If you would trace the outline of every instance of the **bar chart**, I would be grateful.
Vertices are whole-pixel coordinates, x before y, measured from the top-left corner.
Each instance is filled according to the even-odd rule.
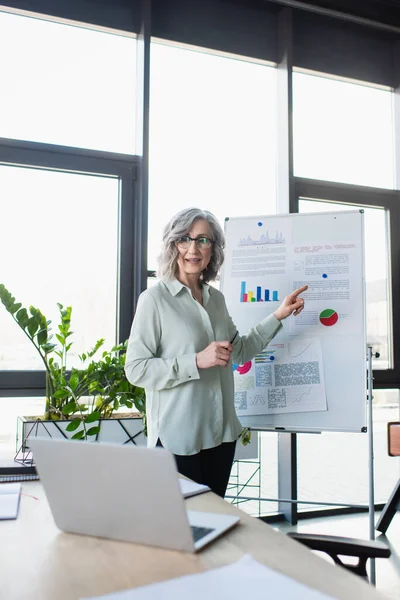
[[[279,295],[277,290],[266,289],[261,286],[256,286],[254,290],[247,290],[247,284],[244,280],[241,283],[240,297],[240,301],[245,303],[250,302],[279,302]]]

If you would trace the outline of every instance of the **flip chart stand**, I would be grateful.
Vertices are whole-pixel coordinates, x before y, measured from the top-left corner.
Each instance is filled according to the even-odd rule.
[[[291,524],[297,524],[297,517],[296,504],[307,504],[333,506],[337,505],[356,508],[366,507],[364,505],[360,505],[340,503],[301,501],[297,500],[297,487],[295,482],[296,474],[293,470],[293,465],[297,463],[296,448],[295,433],[322,433],[313,431],[311,432],[288,428],[265,426],[258,426],[249,428],[254,431],[271,431],[279,434],[279,439],[282,443],[286,440],[289,444],[288,453],[291,454],[295,453],[295,456],[286,456],[286,462],[291,464],[286,466],[291,477],[292,486],[287,489],[280,489],[279,498],[264,498],[260,496],[256,498],[259,502],[264,501],[278,501],[281,505],[292,506],[292,513],[285,516]],[[373,381],[372,358],[379,358],[379,352],[373,353],[371,347],[368,347],[366,359],[367,365],[367,420],[368,442],[369,486],[369,498],[368,502],[369,522],[369,536],[371,540],[375,540],[375,530],[374,467],[373,424]],[[236,496],[231,495],[227,495],[226,498],[245,501],[256,499],[251,496],[246,496],[241,493]],[[370,564],[370,581],[373,585],[376,579],[375,566],[375,562],[372,558]],[[288,433],[292,435],[287,436]]]
[[[370,540],[375,540],[375,511],[374,488],[374,456],[373,433],[373,380],[372,357],[379,358],[380,354],[378,352],[374,353],[372,351],[372,347],[368,347],[367,352],[367,391],[368,425],[369,447],[369,532]],[[370,559],[370,581],[374,586],[376,582],[376,574],[375,559]]]

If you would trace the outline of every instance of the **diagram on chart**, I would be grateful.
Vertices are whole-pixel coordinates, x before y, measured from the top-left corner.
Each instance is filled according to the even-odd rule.
[[[338,314],[335,310],[331,309],[324,309],[319,315],[319,319],[321,324],[327,327],[329,327],[333,326],[338,322],[339,318]]]
[[[304,338],[299,337],[284,343],[272,345],[255,358],[245,370],[247,376],[243,377],[240,366],[235,365],[234,373],[235,391],[235,406],[239,415],[252,414],[271,414],[327,410],[321,345],[321,341],[318,337],[310,338]]]

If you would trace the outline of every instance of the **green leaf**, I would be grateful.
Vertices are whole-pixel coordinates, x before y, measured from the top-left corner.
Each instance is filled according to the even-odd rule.
[[[41,329],[37,334],[37,340],[39,345],[41,346],[46,343],[48,335],[47,329]]]
[[[75,431],[81,424],[81,420],[79,419],[75,419],[69,423],[66,428],[67,431],[72,432],[70,431]]]
[[[69,381],[69,385],[72,390],[75,390],[79,383],[79,377],[77,373],[76,372],[72,374]]]
[[[55,336],[61,345],[64,345],[64,339],[61,335],[57,334],[55,334]]]
[[[13,314],[21,308],[22,304],[20,303],[13,303],[8,309],[11,314]]]
[[[68,398],[70,394],[68,390],[62,389],[58,389],[53,395],[55,398],[62,399]],[[65,413],[63,414],[67,414],[69,413]]]
[[[85,419],[85,423],[92,423],[99,420],[100,418],[100,412],[98,411],[93,411],[93,412],[86,416]]]
[[[56,346],[55,344],[50,343],[46,343],[41,345],[42,348],[45,353],[48,354],[54,350]]]
[[[28,321],[27,325],[28,331],[32,338],[34,337],[39,327],[39,324],[36,318],[35,317],[31,317]]]
[[[72,440],[78,440],[83,439],[85,434],[84,430],[80,430],[71,437]]]
[[[26,308],[20,308],[16,314],[16,318],[21,327],[25,328],[29,319],[28,314]]]
[[[11,312],[11,310],[10,310],[15,302],[15,299],[5,287],[3,284],[0,284],[0,299],[1,301],[9,312]]]
[[[97,435],[100,431],[100,426],[90,428],[87,432],[86,435],[89,436]]]
[[[78,408],[76,403],[75,400],[73,400],[69,402],[62,408],[62,413],[65,415],[71,414],[71,413],[75,412]]]

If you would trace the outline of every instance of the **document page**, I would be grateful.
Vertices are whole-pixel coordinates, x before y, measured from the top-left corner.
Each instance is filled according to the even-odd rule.
[[[85,600],[141,600],[153,600],[157,598],[164,600],[204,600],[212,597],[221,600],[242,600],[247,597],[253,600],[283,599],[288,600],[332,600],[332,597],[302,584],[259,563],[249,555],[246,555],[234,564],[197,574],[180,577],[168,581],[110,594]]]
[[[0,485],[0,520],[16,519],[18,515],[20,496],[22,487],[20,483],[5,483]]]
[[[186,498],[200,494],[210,491],[210,489],[208,486],[194,482],[190,480],[179,478],[179,482],[182,494]]]

